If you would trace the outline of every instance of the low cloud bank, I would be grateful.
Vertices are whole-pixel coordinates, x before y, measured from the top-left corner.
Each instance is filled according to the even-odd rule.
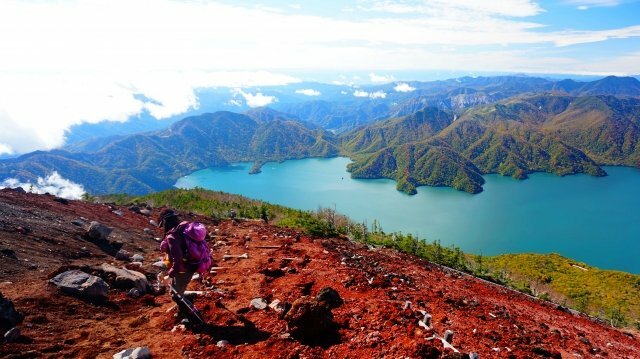
[[[321,93],[319,91],[312,89],[298,89],[300,90],[296,90],[295,93],[300,94],[302,94],[308,96],[319,96]]]
[[[241,96],[245,101],[248,106],[253,108],[256,107],[263,107],[278,101],[277,97],[273,96],[265,95],[260,92],[254,94],[246,92],[239,88],[235,88],[233,92],[234,92],[234,96],[235,104],[239,104],[235,97]]]
[[[416,90],[416,88],[409,85],[410,84],[404,83],[398,83],[394,88],[395,91],[398,92],[411,92],[415,90]]]
[[[372,99],[376,99],[380,98],[385,99],[387,94],[381,90],[373,92],[369,92],[361,90],[357,90],[352,94],[356,97],[367,97]]]
[[[13,178],[6,179],[0,183],[0,189],[5,188],[14,188],[21,187],[28,192],[40,194],[49,193],[62,198],[71,199],[80,199],[85,192],[85,191],[82,185],[73,182],[60,176],[58,172],[55,171],[45,178],[39,177],[35,183],[21,182],[17,179]]]

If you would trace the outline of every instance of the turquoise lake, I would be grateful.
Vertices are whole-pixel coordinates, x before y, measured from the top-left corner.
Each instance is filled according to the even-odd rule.
[[[586,175],[559,176],[543,173],[532,174],[528,180],[518,180],[498,175],[487,175],[483,193],[473,195],[448,188],[419,187],[416,195],[410,196],[397,191],[393,180],[352,180],[345,167],[351,160],[341,157],[328,159],[308,159],[264,164],[261,174],[249,175],[250,163],[242,163],[227,167],[202,170],[177,180],[176,187],[185,188],[199,187],[232,193],[300,209],[315,210],[320,206],[333,208],[357,221],[377,219],[386,232],[399,231],[415,234],[428,240],[439,239],[445,245],[455,244],[468,252],[486,255],[527,252],[544,253],[555,252],[604,269],[614,269],[640,274],[640,170],[626,167],[604,167],[609,176],[599,178]]]

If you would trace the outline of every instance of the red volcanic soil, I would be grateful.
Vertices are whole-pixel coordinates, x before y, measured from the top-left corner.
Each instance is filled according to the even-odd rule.
[[[0,190],[0,291],[26,317],[19,326],[21,334],[17,342],[0,344],[0,357],[15,358],[67,357],[72,358],[107,358],[124,349],[148,345],[154,358],[207,357],[286,358],[469,358],[468,353],[478,353],[480,358],[583,358],[587,357],[640,358],[640,341],[638,337],[569,313],[562,308],[392,250],[374,248],[340,239],[311,238],[295,230],[278,228],[255,221],[225,221],[216,225],[208,217],[186,216],[207,224],[216,267],[221,267],[203,283],[192,281],[189,289],[203,292],[194,300],[209,325],[194,329],[177,327],[174,304],[167,294],[130,298],[126,290],[110,289],[107,302],[95,303],[61,293],[48,279],[67,268],[82,268],[107,262],[121,267],[127,263],[114,259],[112,247],[89,241],[85,235],[90,221],[98,221],[114,229],[108,239],[115,246],[146,257],[142,270],[151,280],[159,270],[151,265],[160,257],[157,239],[162,233],[148,224],[150,218],[126,208],[78,201],[58,202],[54,196],[27,194],[9,190]],[[344,303],[333,309],[312,299],[326,286],[336,290]],[[430,338],[444,335],[447,330],[453,331],[452,346],[462,354],[444,348],[442,340]],[[260,298],[276,307],[259,310],[249,306],[253,298]],[[423,316],[422,311],[432,315],[431,329],[418,325]],[[239,255],[248,253],[248,259],[223,259],[224,254]],[[78,226],[70,223],[81,218],[86,224]],[[155,218],[160,210],[154,208],[151,218]]]

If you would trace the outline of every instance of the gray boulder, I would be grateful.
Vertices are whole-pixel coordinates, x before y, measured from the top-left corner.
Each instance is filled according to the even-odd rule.
[[[260,310],[266,309],[268,305],[266,301],[265,301],[261,298],[255,298],[251,300],[250,305],[250,306]]]
[[[15,310],[13,303],[9,299],[5,298],[0,292],[0,329],[5,330],[9,329],[22,322],[23,316]]]
[[[123,249],[121,249],[116,253],[115,258],[118,260],[127,261],[131,261],[131,254],[127,251]]]
[[[94,299],[107,299],[109,286],[105,281],[98,277],[86,273],[79,270],[71,270],[59,274],[49,281],[51,283],[55,285],[64,292],[76,296]]]
[[[139,272],[123,268],[116,267],[106,263],[94,268],[103,273],[107,280],[113,284],[116,288],[125,289],[129,289],[134,288],[138,290],[140,294],[143,294],[149,292],[150,286],[148,281],[145,275]]]
[[[105,241],[108,237],[112,231],[112,229],[96,221],[92,221],[88,230],[87,235],[92,239],[96,241]]]
[[[113,355],[113,359],[147,359],[151,358],[151,354],[148,347],[144,346],[145,347],[140,347],[133,349],[127,349]]]
[[[131,256],[131,261],[136,262],[142,262],[144,261],[144,257],[142,255],[138,254],[133,254],[135,255]]]
[[[20,332],[19,328],[15,327],[5,333],[4,336],[5,341],[9,343],[17,341],[19,338],[21,333]]]

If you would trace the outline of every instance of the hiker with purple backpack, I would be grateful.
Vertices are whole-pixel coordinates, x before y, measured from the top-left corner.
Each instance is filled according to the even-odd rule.
[[[160,250],[166,254],[166,260],[168,269],[168,275],[171,279],[171,285],[176,292],[181,296],[183,295],[194,274],[198,272],[201,280],[208,272],[212,263],[211,258],[211,254],[206,241],[206,229],[204,225],[198,222],[181,222],[176,212],[170,209],[166,209],[161,212],[158,222],[158,225],[164,228],[164,238],[160,246]]]

